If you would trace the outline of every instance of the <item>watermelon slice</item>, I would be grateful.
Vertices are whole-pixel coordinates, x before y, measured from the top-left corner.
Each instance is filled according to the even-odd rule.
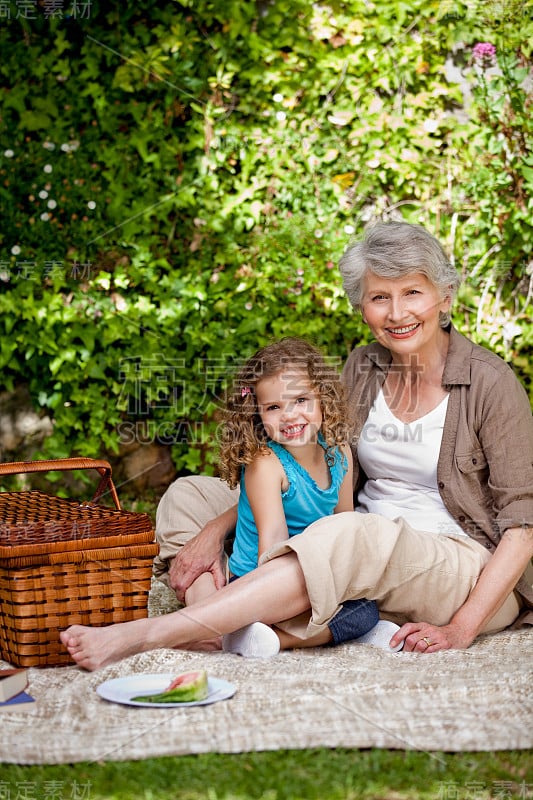
[[[131,698],[133,701],[140,702],[167,703],[192,702],[202,700],[208,697],[208,685],[207,672],[203,670],[179,674],[162,693],[146,696],[138,696]]]

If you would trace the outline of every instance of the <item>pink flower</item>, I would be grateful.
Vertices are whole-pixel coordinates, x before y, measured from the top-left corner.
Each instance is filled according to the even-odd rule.
[[[488,67],[492,61],[496,54],[496,48],[493,44],[486,42],[476,43],[472,50],[472,54],[475,61],[481,61],[483,67]]]

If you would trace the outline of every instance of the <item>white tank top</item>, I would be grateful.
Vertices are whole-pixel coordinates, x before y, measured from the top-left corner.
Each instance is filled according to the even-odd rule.
[[[405,423],[395,417],[387,405],[381,389],[362,430],[358,448],[358,460],[368,479],[358,496],[358,506],[356,510],[365,513],[378,513],[392,520],[402,516],[413,528],[445,535],[467,536],[444,506],[437,487],[437,467],[448,400],[448,395],[431,411],[414,422]]]

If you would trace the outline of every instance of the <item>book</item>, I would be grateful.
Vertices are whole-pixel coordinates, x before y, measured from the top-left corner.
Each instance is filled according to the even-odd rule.
[[[0,711],[10,711],[17,713],[28,710],[34,707],[35,699],[24,691],[22,691],[4,702],[0,702]]]
[[[5,702],[21,692],[28,686],[28,675],[27,670],[23,668],[18,669],[10,669],[0,670],[0,702]]]

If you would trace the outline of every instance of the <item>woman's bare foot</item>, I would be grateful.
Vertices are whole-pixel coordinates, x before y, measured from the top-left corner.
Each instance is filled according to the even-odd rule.
[[[92,671],[133,654],[147,650],[143,634],[144,623],[148,620],[143,619],[131,622],[114,624],[106,627],[91,627],[75,625],[60,633],[60,639],[67,649],[72,658],[79,666]]]

